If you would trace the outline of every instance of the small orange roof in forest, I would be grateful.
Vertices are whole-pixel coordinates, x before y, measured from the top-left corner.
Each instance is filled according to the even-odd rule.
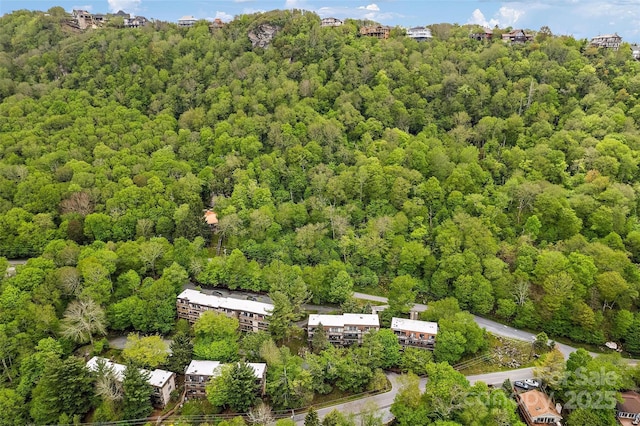
[[[218,220],[217,215],[216,213],[210,210],[206,210],[204,214],[204,216],[205,220],[208,225],[216,225],[218,224]]]

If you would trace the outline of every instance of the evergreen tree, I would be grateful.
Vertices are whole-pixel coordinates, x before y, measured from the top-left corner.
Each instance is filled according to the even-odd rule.
[[[625,344],[628,351],[636,354],[640,354],[640,313],[636,313],[635,319],[629,328],[625,337]]]
[[[304,426],[320,426],[320,422],[318,414],[316,410],[312,407],[311,407],[305,417],[304,422]]]
[[[94,376],[86,367],[84,361],[75,357],[70,357],[64,360],[52,358],[46,366],[42,377],[33,391],[33,398],[30,413],[35,422],[41,424],[56,422],[62,414],[71,417],[78,414],[82,415],[90,410],[94,394]]]
[[[193,345],[190,336],[186,333],[181,331],[175,335],[171,345],[171,353],[168,360],[167,368],[171,371],[182,374],[185,370],[186,367],[190,362],[193,356]]]
[[[250,407],[254,405],[259,389],[253,367],[241,361],[232,365],[226,365],[222,367],[220,373],[211,380],[206,388],[207,397],[212,405],[219,407],[228,407],[239,413],[247,412]]]
[[[326,335],[324,328],[321,323],[320,323],[316,329],[312,338],[311,343],[312,351],[317,354],[328,348],[330,344]]]
[[[124,419],[137,419],[146,418],[153,410],[151,399],[153,388],[148,382],[150,376],[148,371],[141,370],[129,363],[124,371],[123,390],[124,388],[123,409],[123,415]]]

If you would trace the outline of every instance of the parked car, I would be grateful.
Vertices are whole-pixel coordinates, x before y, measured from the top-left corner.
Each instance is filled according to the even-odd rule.
[[[246,299],[251,301],[255,301],[259,300],[255,297],[250,295],[249,297],[248,295]]]
[[[524,381],[526,385],[533,388],[537,388],[541,385],[540,384],[537,380],[531,379],[527,379]]]
[[[224,297],[223,293],[219,292],[221,291],[216,291],[214,289],[211,293],[212,295],[220,297]]]
[[[515,386],[522,389],[528,390],[530,387],[529,385],[522,381],[516,381],[512,384]]]

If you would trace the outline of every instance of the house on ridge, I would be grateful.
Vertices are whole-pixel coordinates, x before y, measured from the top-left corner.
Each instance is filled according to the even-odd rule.
[[[328,18],[323,18],[321,22],[321,27],[336,27],[341,26],[343,25],[343,21],[339,19],[331,17],[326,17]]]

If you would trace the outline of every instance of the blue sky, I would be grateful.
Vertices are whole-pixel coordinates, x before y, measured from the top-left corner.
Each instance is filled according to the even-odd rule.
[[[134,14],[175,22],[183,15],[192,15],[198,18],[220,18],[226,21],[232,20],[235,15],[275,9],[298,8],[315,11],[322,17],[332,16],[339,18],[366,18],[390,25],[412,26],[443,22],[460,23],[475,23],[491,26],[508,26],[537,29],[547,24],[555,34],[568,34],[580,38],[588,38],[596,35],[616,32],[629,42],[640,42],[640,0],[539,0],[517,1],[465,0],[292,0],[32,0],[0,0],[0,13],[4,14],[17,9],[45,10],[58,4],[68,10],[80,8],[96,13],[114,12],[121,9]]]

